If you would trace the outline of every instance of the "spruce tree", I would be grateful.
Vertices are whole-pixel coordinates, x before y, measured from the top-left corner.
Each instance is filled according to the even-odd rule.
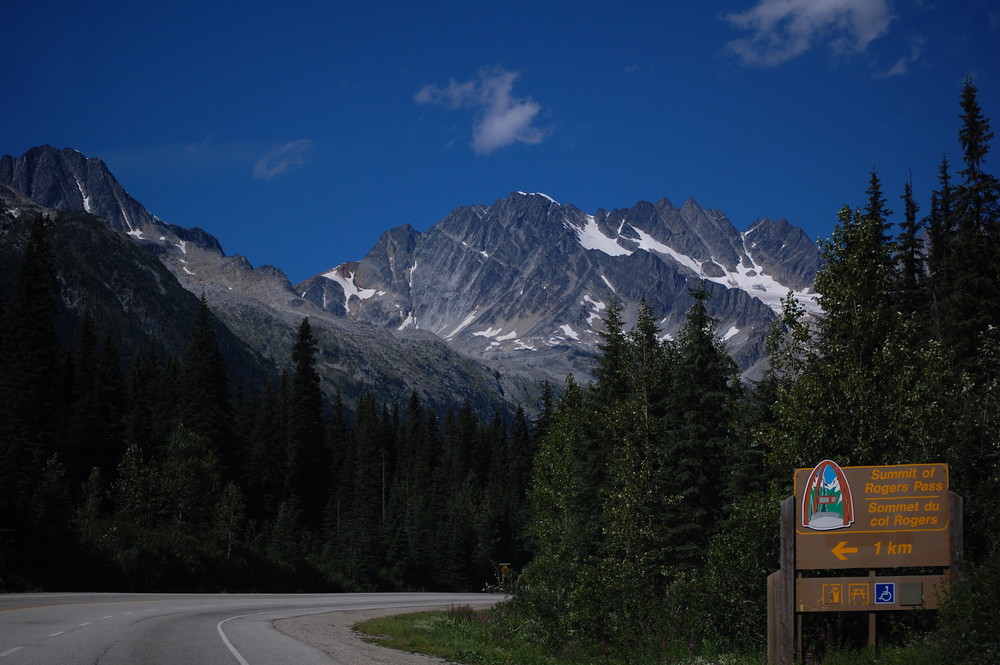
[[[955,217],[953,203],[953,192],[947,157],[943,155],[939,168],[938,175],[939,189],[932,192],[929,212],[925,222],[928,242],[927,263],[930,303],[929,320],[930,327],[936,339],[942,342],[945,334],[945,320],[949,313],[949,289],[954,276],[955,262]]]
[[[374,584],[382,561],[383,545],[383,520],[381,487],[382,477],[381,443],[380,439],[381,427],[378,406],[373,396],[368,394],[359,399],[352,431],[352,454],[348,469],[350,475],[347,483],[341,487],[348,492],[343,502],[345,512],[339,549],[347,565],[350,578],[356,584],[362,587]]]
[[[281,389],[267,382],[262,392],[250,402],[253,407],[253,419],[251,437],[249,443],[248,459],[244,464],[244,479],[250,516],[263,524],[271,522],[277,517],[280,503],[286,498],[286,485],[289,460],[286,446],[287,416],[285,407],[286,397]]]
[[[604,528],[603,513],[593,499],[600,491],[600,486],[593,485],[594,479],[580,474],[581,449],[589,435],[590,422],[587,415],[584,391],[568,376],[547,435],[539,441],[533,464],[531,495],[532,515],[530,532],[536,547],[536,555],[524,572],[519,597],[532,617],[537,619],[556,640],[567,640],[573,635],[592,635],[601,628],[594,623],[599,617],[588,610],[594,600],[600,600],[600,591],[593,585],[599,570]]]
[[[0,360],[0,531],[0,579],[12,569],[34,570],[33,556],[57,545],[45,536],[39,511],[44,505],[44,468],[53,463],[63,464],[58,457],[53,458],[57,450],[57,421],[68,410],[60,403],[62,374],[55,322],[59,307],[59,288],[55,261],[50,245],[51,222],[38,215],[30,222],[25,246],[16,275],[11,303],[4,316],[1,347],[4,355]]]
[[[824,267],[817,276],[815,286],[824,313],[820,333],[821,344],[828,351],[839,349],[853,353],[855,362],[861,363],[872,356],[881,345],[882,341],[895,324],[895,311],[891,303],[892,287],[896,280],[890,244],[884,239],[882,222],[878,216],[863,215],[845,206],[838,215],[838,222],[831,238],[820,243]]]
[[[636,324],[628,336],[631,353],[629,365],[630,391],[638,401],[644,418],[658,418],[664,415],[666,395],[668,388],[667,359],[668,351],[664,347],[660,339],[660,332],[652,310],[644,298],[638,307]]]
[[[62,447],[68,477],[74,487],[78,487],[90,474],[92,467],[100,466],[96,459],[101,454],[104,443],[100,422],[102,414],[99,404],[99,380],[95,355],[96,339],[93,317],[86,311],[81,317],[76,333],[73,353],[69,356],[70,364],[68,382],[70,386],[69,402],[71,411]]]
[[[630,381],[628,374],[629,348],[628,340],[624,331],[623,308],[621,302],[615,299],[609,305],[602,318],[603,328],[598,334],[601,340],[598,344],[599,354],[595,373],[597,378],[596,388],[599,398],[610,402],[628,393]]]
[[[232,408],[230,400],[228,375],[224,360],[218,344],[214,318],[209,307],[206,296],[202,294],[196,310],[190,341],[183,357],[181,381],[183,394],[183,405],[180,415],[180,423],[188,429],[207,438],[219,455],[228,476],[235,477],[240,456],[233,448],[232,419]]]
[[[678,336],[676,362],[674,366],[667,420],[667,462],[658,471],[668,475],[659,482],[679,500],[667,521],[673,564],[681,567],[695,565],[704,556],[704,547],[721,517],[725,498],[723,481],[728,453],[732,446],[735,432],[735,401],[739,395],[738,369],[725,350],[715,331],[715,321],[708,313],[705,303],[710,296],[702,287],[690,293],[695,302],[688,311],[684,325]]]
[[[167,448],[161,462],[160,483],[165,508],[175,524],[198,532],[209,523],[221,490],[221,484],[218,458],[208,437],[180,425],[176,428],[169,438]]]
[[[962,183],[955,189],[954,198],[956,233],[954,248],[954,272],[948,290],[948,313],[950,320],[950,343],[956,350],[959,359],[974,368],[974,357],[981,342],[980,336],[992,326],[1000,325],[1000,227],[1000,185],[995,177],[985,171],[985,160],[994,134],[978,103],[976,87],[967,78],[961,95],[962,123],[959,134],[963,155]]]
[[[904,205],[904,221],[901,226],[896,245],[897,273],[898,279],[895,291],[895,300],[902,312],[914,317],[920,312],[926,312],[928,303],[924,268],[925,260],[921,227],[917,219],[918,206],[913,198],[912,178],[905,183],[902,198]]]
[[[887,206],[887,200],[882,192],[881,181],[875,169],[870,174],[869,186],[866,192],[868,196],[867,204],[863,211],[865,216],[879,226],[881,233],[881,240],[883,244],[890,244],[892,239],[890,231],[891,223],[888,218],[893,213]]]
[[[542,385],[539,408],[539,412],[534,422],[534,439],[538,440],[544,437],[547,433],[555,411],[555,398],[551,383],[546,379]]]
[[[307,317],[300,324],[296,342],[292,350],[293,373],[291,380],[287,436],[288,456],[285,495],[299,497],[306,526],[317,530],[321,525],[323,514],[329,498],[331,460],[325,438],[325,425],[323,417],[323,399],[316,364],[317,344]]]

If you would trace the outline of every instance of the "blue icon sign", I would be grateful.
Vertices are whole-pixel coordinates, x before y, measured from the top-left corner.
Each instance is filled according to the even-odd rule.
[[[875,583],[875,604],[893,604],[895,601],[895,583]]]

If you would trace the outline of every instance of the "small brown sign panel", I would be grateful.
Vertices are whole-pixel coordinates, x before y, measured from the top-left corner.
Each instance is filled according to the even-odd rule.
[[[916,532],[888,534],[839,532],[796,538],[796,569],[804,570],[863,568],[873,569],[907,567],[946,567],[950,565],[950,541],[948,532]]]
[[[922,576],[846,577],[800,578],[795,579],[796,612],[861,611],[867,612],[890,610],[937,609],[940,600],[944,598],[948,588],[948,578],[944,575],[928,575]]]

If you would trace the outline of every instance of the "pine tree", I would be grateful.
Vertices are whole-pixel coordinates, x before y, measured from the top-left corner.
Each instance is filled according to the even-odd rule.
[[[987,238],[995,241],[998,230],[997,207],[998,202],[997,181],[993,176],[985,172],[984,167],[994,133],[990,128],[990,120],[984,117],[977,99],[977,89],[970,79],[966,79],[961,96],[962,126],[959,132],[959,140],[962,148],[964,167],[960,173],[965,178],[957,196],[957,204],[962,225],[977,231]]]
[[[346,494],[342,502],[345,511],[339,548],[351,579],[359,586],[371,585],[375,583],[382,558],[383,549],[381,485],[382,481],[380,432],[381,428],[378,408],[374,397],[369,394],[362,397],[358,402],[351,440],[352,455],[347,466],[350,475],[347,482],[341,485]]]
[[[881,189],[881,181],[876,170],[873,169],[870,176],[869,186],[866,192],[868,196],[867,204],[863,212],[866,218],[878,225],[881,233],[881,242],[887,245],[891,244],[892,238],[890,231],[891,225],[888,218],[893,213],[887,206],[887,201]]]
[[[171,435],[161,464],[160,483],[164,503],[171,518],[177,525],[198,530],[209,523],[212,511],[218,499],[221,485],[218,459],[207,437],[180,425]]]
[[[105,477],[110,477],[125,448],[127,406],[128,408],[126,378],[122,366],[122,359],[115,338],[110,331],[105,331],[103,342],[97,368],[98,380],[97,408],[101,418],[100,428],[103,439],[100,451],[95,460]]]
[[[838,222],[830,239],[820,243],[824,267],[817,276],[815,286],[824,314],[820,332],[820,343],[828,352],[840,349],[854,353],[854,362],[862,363],[876,352],[887,334],[895,325],[895,310],[891,304],[891,294],[895,276],[890,244],[884,240],[882,223],[879,218],[860,214],[845,206],[838,215]]]
[[[904,219],[896,244],[896,256],[898,264],[898,281],[895,291],[895,299],[902,312],[914,317],[919,313],[927,310],[927,293],[924,268],[925,262],[921,233],[921,227],[917,219],[918,207],[913,197],[912,178],[905,183],[902,199],[904,203]]]
[[[506,488],[511,537],[511,547],[509,560],[519,570],[529,559],[530,547],[527,530],[530,513],[530,507],[528,496],[532,467],[532,460],[535,448],[524,409],[518,405],[511,429],[510,455],[506,468]]]
[[[694,303],[687,313],[685,323],[678,336],[676,365],[674,365],[667,420],[667,462],[656,471],[669,476],[658,481],[668,495],[675,495],[678,502],[667,525],[672,552],[670,556],[676,566],[695,565],[703,557],[704,547],[722,515],[727,454],[733,445],[735,430],[735,401],[739,395],[738,370],[715,333],[715,321],[708,315],[705,303],[710,296],[703,288],[691,292]]]
[[[551,383],[547,379],[542,384],[539,413],[534,422],[534,439],[538,440],[544,437],[547,433],[555,411],[555,398]]]
[[[225,554],[225,559],[229,560],[232,556],[234,547],[241,543],[245,527],[245,515],[246,507],[243,492],[236,483],[228,482],[220,495],[213,510],[213,524],[216,537]]]
[[[631,351],[630,368],[630,391],[638,401],[644,418],[658,418],[664,415],[668,378],[667,366],[669,350],[665,349],[660,339],[660,332],[652,310],[644,298],[638,307],[636,324],[628,336]]]
[[[300,324],[297,340],[292,351],[294,371],[291,381],[288,428],[288,457],[285,496],[298,496],[301,501],[301,507],[307,527],[318,530],[321,525],[324,510],[329,500],[331,460],[325,438],[325,424],[323,418],[323,399],[316,365],[317,343],[307,317]]]
[[[99,404],[99,380],[95,355],[96,339],[93,317],[86,311],[79,321],[73,352],[69,357],[68,381],[70,388],[69,402],[71,411],[62,448],[62,455],[66,465],[69,481],[75,488],[88,477],[92,468],[99,465],[98,458],[105,444],[100,422],[102,414]]]
[[[598,344],[599,354],[595,373],[597,378],[596,388],[601,399],[611,401],[629,392],[630,379],[628,375],[629,357],[629,344],[625,333],[622,315],[623,309],[621,302],[615,299],[609,305],[602,319],[604,329],[598,333],[601,340]]]
[[[933,448],[933,441],[946,438],[942,430],[947,388],[942,382],[945,363],[939,347],[921,338],[911,318],[899,316],[892,295],[901,278],[887,261],[890,245],[883,240],[878,221],[843,208],[831,239],[820,243],[825,263],[815,282],[824,311],[815,336],[800,322],[791,324],[791,329],[805,334],[792,348],[806,349],[792,360],[796,371],[778,386],[772,414],[775,423],[765,428],[774,468],[785,469],[811,465],[827,457],[844,464],[884,464],[908,461]]]
[[[980,336],[992,326],[1000,325],[1000,286],[998,274],[1000,266],[1000,186],[996,178],[985,172],[985,160],[993,134],[989,121],[983,115],[977,100],[977,89],[967,78],[961,96],[962,122],[959,137],[963,152],[964,168],[960,171],[963,181],[954,191],[955,236],[953,260],[953,273],[947,288],[946,318],[949,322],[947,342],[956,350],[958,359],[974,369],[974,357],[981,342]]]
[[[532,617],[536,618],[556,640],[567,640],[572,635],[593,635],[603,629],[603,620],[598,612],[591,611],[592,603],[601,601],[601,591],[594,583],[599,569],[604,529],[604,515],[593,499],[600,491],[593,478],[581,475],[578,468],[585,440],[590,436],[584,392],[569,376],[547,435],[539,441],[533,464],[531,496],[532,506],[531,535],[536,546],[536,555],[524,572],[519,597]]]
[[[57,450],[57,421],[68,410],[60,403],[62,371],[55,322],[59,307],[59,289],[56,266],[50,243],[51,223],[39,215],[30,222],[27,239],[15,280],[12,300],[4,315],[0,345],[4,355],[0,359],[0,534],[0,578],[8,567],[31,570],[33,554],[54,546],[41,532],[44,524],[38,512],[43,506],[43,473],[49,463],[63,464],[58,457],[52,458]]]
[[[938,168],[938,176],[939,188],[932,193],[930,210],[926,223],[930,248],[928,255],[928,266],[932,273],[938,272],[944,269],[955,231],[954,225],[953,202],[953,190],[947,155],[943,156]]]
[[[218,453],[227,475],[235,477],[237,469],[239,455],[233,448],[232,416],[227,369],[218,344],[214,318],[208,305],[206,296],[202,294],[195,315],[190,341],[183,358],[181,379],[184,399],[180,415],[180,423],[190,430],[207,438]]]
[[[286,487],[288,460],[286,444],[287,419],[284,406],[285,396],[280,389],[267,382],[260,395],[250,402],[253,409],[253,419],[248,458],[244,465],[244,479],[250,516],[262,523],[268,523],[276,519],[280,504],[286,496]]]

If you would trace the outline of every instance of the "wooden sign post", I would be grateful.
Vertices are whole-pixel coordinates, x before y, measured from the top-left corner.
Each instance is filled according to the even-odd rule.
[[[949,491],[948,467],[944,464],[892,465],[842,468],[829,459],[812,468],[796,470],[794,478],[795,495],[782,501],[781,536],[781,570],[768,578],[768,662],[778,665],[792,665],[796,651],[801,651],[801,613],[835,611],[869,612],[869,644],[876,644],[876,612],[889,610],[936,609],[958,567],[962,545],[962,498]],[[806,577],[802,571],[834,571],[847,569],[869,569],[868,577]],[[948,569],[929,575],[880,575],[880,569],[927,568]]]

